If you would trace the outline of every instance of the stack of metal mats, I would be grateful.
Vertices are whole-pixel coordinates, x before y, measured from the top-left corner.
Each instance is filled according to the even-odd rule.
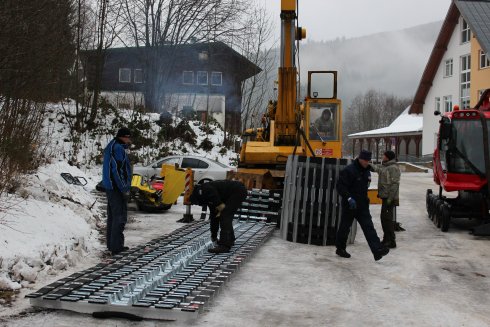
[[[287,163],[283,197],[283,203],[281,215],[281,237],[289,241],[317,245],[331,245],[335,243],[336,232],[339,226],[342,208],[340,204],[340,197],[336,189],[336,185],[340,171],[350,163],[350,159],[343,159],[296,156],[289,156]],[[354,220],[349,237],[348,242],[353,244],[358,224]]]
[[[280,213],[282,202],[282,190],[275,190],[253,189],[248,191],[247,197],[235,215],[235,219],[239,219],[241,221],[260,221],[279,224],[280,220]]]
[[[127,251],[93,267],[59,280],[28,295],[32,305],[47,308],[69,310],[84,313],[91,313],[95,316],[117,316],[129,318],[143,318],[169,320],[183,320],[195,318],[210,302],[245,260],[250,257],[275,229],[275,225],[263,223],[236,222],[234,227],[236,236],[235,245],[229,253],[214,255],[206,251],[211,245],[209,227],[206,222],[198,222],[184,226],[169,234]]]

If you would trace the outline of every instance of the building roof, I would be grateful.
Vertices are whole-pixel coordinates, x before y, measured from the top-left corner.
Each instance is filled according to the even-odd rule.
[[[441,61],[447,49],[447,47],[455,28],[458,23],[459,16],[462,15],[465,20],[468,24],[485,52],[490,54],[490,21],[488,17],[490,17],[490,0],[453,0],[450,6],[447,14],[426,66],[416,92],[411,106],[410,113],[422,113],[427,95],[431,87]]]
[[[195,56],[196,61],[200,53],[207,52],[211,62],[229,62],[230,66],[237,67],[237,79],[244,80],[260,73],[262,69],[242,55],[226,44],[222,42],[211,42],[209,43],[194,43],[174,45],[167,45],[156,48],[148,47],[131,47],[109,48],[105,50],[106,58],[111,57],[121,57],[133,56],[142,60],[157,54],[163,57],[170,56],[181,59]],[[88,58],[96,54],[96,50],[89,50],[83,52]]]
[[[465,0],[458,0],[456,4],[460,12],[466,21],[469,25],[472,32],[476,35],[479,42],[481,46],[485,53],[490,53],[490,0],[469,1]]]
[[[396,136],[407,135],[422,134],[423,126],[423,115],[419,114],[409,114],[410,108],[411,107],[407,107],[388,127],[362,132],[357,133],[348,135],[348,137],[352,139],[368,137],[379,137]]]

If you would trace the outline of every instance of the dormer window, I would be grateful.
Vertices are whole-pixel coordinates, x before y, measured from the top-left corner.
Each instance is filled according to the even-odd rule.
[[[480,51],[480,69],[482,69],[490,67],[490,60],[488,56],[481,50]]]
[[[200,85],[208,85],[208,72],[206,71],[198,71],[197,74],[197,83]]]
[[[129,68],[120,68],[119,71],[119,82],[122,83],[130,83],[131,81],[131,69]]]
[[[471,38],[471,31],[469,26],[467,22],[463,19],[462,18],[461,33],[461,44],[469,42]]]
[[[135,69],[134,72],[134,83],[143,83],[143,70],[141,69]]]
[[[186,85],[193,85],[194,83],[194,72],[192,71],[183,71],[183,84]]]
[[[211,85],[216,86],[221,86],[222,84],[222,73],[220,72],[212,72],[211,75]]]

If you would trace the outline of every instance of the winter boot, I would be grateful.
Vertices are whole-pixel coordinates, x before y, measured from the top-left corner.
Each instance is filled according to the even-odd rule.
[[[216,254],[224,253],[228,253],[230,251],[230,247],[227,246],[222,244],[219,244],[213,248],[209,248],[208,251],[208,252]]]
[[[389,253],[389,248],[383,246],[384,247],[379,248],[374,255],[374,257],[375,261],[379,261],[381,258]]]
[[[339,256],[345,258],[350,258],[351,256],[345,249],[341,249],[337,248],[336,253]]]

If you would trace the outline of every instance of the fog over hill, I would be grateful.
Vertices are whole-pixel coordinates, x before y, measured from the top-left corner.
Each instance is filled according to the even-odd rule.
[[[300,64],[302,84],[306,84],[307,70],[337,70],[339,74],[339,96],[343,101],[344,108],[348,107],[355,95],[366,92],[371,89],[402,97],[413,97],[430,54],[442,24],[442,21],[421,25],[403,30],[381,33],[349,39],[341,38],[335,40],[322,42],[312,41],[301,42],[300,49]]]

